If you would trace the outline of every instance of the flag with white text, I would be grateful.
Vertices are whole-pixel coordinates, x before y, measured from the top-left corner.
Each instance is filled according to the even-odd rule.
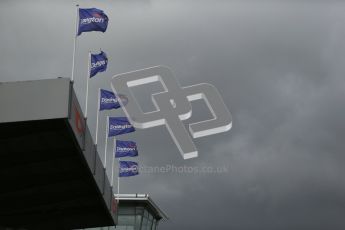
[[[109,117],[109,118],[108,137],[110,137],[124,134],[133,132],[136,130],[126,117]]]
[[[109,20],[107,16],[102,10],[95,8],[80,8],[79,11],[79,15],[78,36],[82,34],[80,33],[86,32],[97,31],[104,32],[107,30],[108,22]]]
[[[133,141],[128,141],[116,140],[115,153],[115,158],[126,157],[134,157],[138,156],[138,152],[136,143]]]
[[[139,174],[139,172],[138,163],[131,161],[120,161],[119,170],[119,177],[126,177],[135,176]]]

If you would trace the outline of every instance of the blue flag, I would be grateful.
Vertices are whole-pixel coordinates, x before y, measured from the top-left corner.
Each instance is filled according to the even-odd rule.
[[[90,8],[84,9],[80,8],[79,11],[79,18],[78,37],[82,33],[84,32],[97,31],[105,32],[107,28],[108,24],[108,18],[106,14],[101,10],[96,8]]]
[[[115,158],[126,157],[134,157],[138,156],[138,152],[136,143],[133,141],[126,141],[116,140],[115,153]]]
[[[119,177],[125,177],[134,176],[139,174],[138,163],[130,161],[120,161],[119,173]]]
[[[110,137],[133,132],[135,131],[135,129],[130,123],[127,118],[128,117],[109,117],[108,138],[109,137]]]
[[[121,107],[120,103],[119,103],[118,99],[113,92],[107,90],[101,89],[100,90],[100,103],[99,101],[100,108],[99,106],[100,111],[105,110],[117,109]]]
[[[91,58],[90,73],[90,78],[91,78],[97,74],[97,73],[106,71],[107,67],[108,59],[106,53],[102,51],[101,53],[97,54],[91,54]]]

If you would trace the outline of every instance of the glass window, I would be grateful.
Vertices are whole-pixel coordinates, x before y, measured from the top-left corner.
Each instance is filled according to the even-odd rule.
[[[135,213],[135,207],[123,207],[119,208],[119,212],[118,210],[119,215],[134,215]]]
[[[148,227],[145,229],[150,230],[152,229],[153,220],[153,218],[154,220],[153,215],[149,214],[149,220],[147,226]]]
[[[144,212],[142,224],[142,230],[146,230],[147,229],[148,219],[149,214],[148,214],[147,210],[144,210]]]
[[[135,230],[140,230],[141,228],[142,218],[143,212],[143,208],[141,207],[136,207],[135,214]]]
[[[155,230],[156,229],[156,225],[157,221],[156,219],[153,219],[153,224],[151,228],[151,230]]]
[[[119,215],[118,218],[118,225],[124,226],[128,225],[129,226],[135,226],[135,216],[133,215]]]

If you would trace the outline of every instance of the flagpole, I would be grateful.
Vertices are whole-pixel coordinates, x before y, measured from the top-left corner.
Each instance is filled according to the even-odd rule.
[[[99,120],[100,104],[100,87],[98,90],[98,103],[97,101],[98,105],[97,113],[96,122],[96,131],[95,144],[97,147],[98,140],[98,136],[99,124]]]
[[[114,175],[114,167],[116,151],[116,139],[114,137],[114,149],[115,151],[113,151],[112,156],[112,162],[111,177],[111,186],[113,186],[114,182],[113,183]]]
[[[106,167],[107,153],[108,137],[109,120],[109,116],[107,116],[106,132],[105,147],[104,163],[105,169]]]
[[[79,6],[77,3],[76,8],[76,14],[75,27],[74,44],[73,50],[72,65],[72,69],[71,80],[73,83],[74,79],[75,65],[76,48],[77,42],[78,25],[79,19]]]
[[[91,57],[91,53],[89,50],[88,57],[88,70],[86,86],[86,92],[85,107],[85,118],[87,118],[88,106],[88,99],[89,87],[90,71],[91,73],[90,67]]]
[[[120,177],[118,172],[117,181],[117,196],[119,197],[120,187]],[[118,158],[118,163],[119,173],[120,171],[120,158]],[[118,203],[119,201],[119,200],[118,198]]]

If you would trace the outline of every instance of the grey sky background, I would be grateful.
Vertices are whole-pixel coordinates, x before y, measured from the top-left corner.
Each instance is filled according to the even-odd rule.
[[[98,75],[90,81],[89,126],[95,128],[97,92],[98,87],[110,89],[110,78],[116,74],[157,65],[165,65],[171,67],[182,86],[207,82],[215,85],[221,93],[233,116],[233,129],[227,133],[196,139],[195,143],[199,150],[199,158],[183,161],[166,128],[162,127],[138,131],[121,138],[137,140],[140,151],[139,164],[149,166],[197,166],[226,167],[228,172],[215,174],[192,174],[184,173],[146,174],[121,180],[121,193],[149,193],[171,219],[160,227],[164,230],[181,229],[229,229],[240,230],[263,229],[270,230],[345,229],[345,195],[345,145],[343,139],[345,135],[345,4],[341,1],[324,1],[252,0],[236,1],[214,0],[122,0],[86,1],[79,1],[82,7],[97,7],[105,10],[110,19],[108,31],[104,33],[87,33],[78,38],[77,67],[75,84],[80,101],[84,103],[87,68],[87,54],[89,50],[96,52],[101,48],[109,55],[108,71]],[[65,77],[70,78],[76,2],[64,0],[57,1],[37,0],[1,0],[0,5],[0,82]],[[148,108],[152,108],[149,95],[160,87],[155,86],[136,92],[142,95],[140,101]],[[200,120],[209,116],[201,102],[193,105],[193,120]],[[100,144],[104,143],[105,118],[101,117]],[[102,115],[120,115],[122,111],[113,111]]]

